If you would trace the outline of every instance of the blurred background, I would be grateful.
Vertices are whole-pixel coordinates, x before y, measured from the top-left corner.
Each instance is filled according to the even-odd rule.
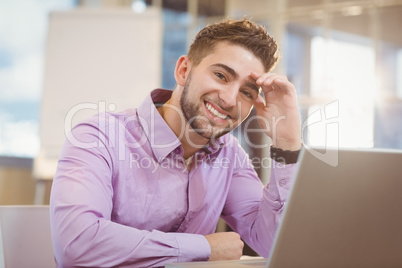
[[[45,74],[46,42],[48,36],[49,14],[54,11],[82,9],[101,10],[123,9],[138,15],[150,8],[160,10],[161,30],[159,86],[164,88],[173,89],[175,83],[173,73],[177,58],[186,53],[189,45],[197,31],[206,25],[227,18],[239,19],[245,16],[266,26],[267,30],[279,43],[282,58],[274,71],[286,75],[297,89],[303,126],[303,140],[306,145],[313,146],[402,149],[402,0],[215,0],[7,0],[0,0],[0,205],[19,204],[48,203],[51,180],[45,181],[44,195],[38,200],[35,194],[38,179],[32,173],[33,163],[41,148],[40,130],[41,110]],[[252,157],[266,156],[268,146],[256,149],[253,145],[265,140],[260,134],[244,129],[257,124],[252,120],[236,130],[235,134],[241,141]],[[257,171],[265,177],[267,172],[256,164]]]

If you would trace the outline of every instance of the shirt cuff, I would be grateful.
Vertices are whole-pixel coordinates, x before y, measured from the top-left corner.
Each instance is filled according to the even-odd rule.
[[[292,164],[285,164],[272,160],[272,166],[270,184],[277,186],[272,188],[273,195],[277,197],[281,203],[284,203],[287,199],[298,165],[298,163]]]
[[[287,150],[283,150],[279,148],[277,148],[272,145],[270,147],[270,157],[277,162],[279,162],[285,164],[292,164],[297,163],[299,157],[300,151],[300,150],[293,151]]]
[[[202,235],[195,234],[179,233],[175,233],[175,237],[178,245],[178,262],[204,261],[208,260],[211,254],[210,246],[206,238]]]

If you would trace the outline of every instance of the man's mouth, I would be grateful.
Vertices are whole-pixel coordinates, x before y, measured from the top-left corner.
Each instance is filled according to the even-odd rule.
[[[223,120],[231,119],[230,118],[230,116],[225,115],[217,111],[210,103],[206,102],[206,105],[205,105],[208,110],[209,111],[215,116]]]

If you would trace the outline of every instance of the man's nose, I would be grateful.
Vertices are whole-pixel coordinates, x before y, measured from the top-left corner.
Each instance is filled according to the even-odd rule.
[[[233,107],[235,106],[237,101],[238,91],[236,87],[227,87],[223,89],[222,89],[219,94],[220,101],[222,102],[222,108],[228,108]]]

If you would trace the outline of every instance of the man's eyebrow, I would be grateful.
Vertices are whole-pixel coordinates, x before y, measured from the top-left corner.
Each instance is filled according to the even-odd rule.
[[[216,63],[211,66],[218,67],[225,69],[228,73],[235,78],[238,78],[238,75],[236,71],[232,68],[224,64],[220,63]],[[258,93],[259,93],[259,91],[260,87],[255,83],[250,80],[248,80],[247,82],[246,80],[245,86],[246,86],[254,90]]]
[[[214,64],[211,66],[220,67],[226,70],[229,74],[235,78],[238,78],[238,75],[236,71],[230,67],[224,64],[218,63]]]

